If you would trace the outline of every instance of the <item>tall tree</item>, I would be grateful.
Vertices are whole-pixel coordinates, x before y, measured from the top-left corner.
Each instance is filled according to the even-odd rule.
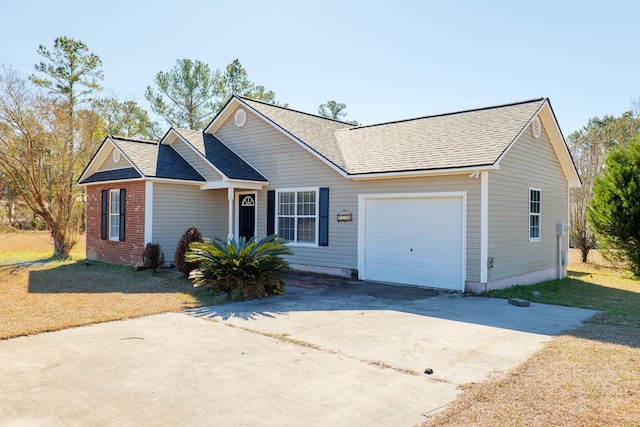
[[[243,96],[276,105],[280,105],[275,98],[275,93],[270,90],[266,90],[264,86],[256,85],[248,79],[248,73],[237,58],[225,67],[225,72],[218,72],[216,80],[216,94],[218,98],[217,107],[218,112],[225,104],[232,95],[236,95]]]
[[[4,175],[9,177],[20,192],[20,197],[30,208],[50,229],[54,245],[54,256],[67,256],[77,242],[77,233],[81,225],[82,212],[84,207],[82,194],[75,184],[74,178],[84,165],[92,144],[84,141],[76,114],[79,105],[90,100],[93,93],[101,89],[96,80],[102,79],[101,61],[98,56],[90,52],[83,42],[64,37],[57,37],[51,51],[43,45],[39,45],[38,52],[45,60],[38,63],[34,68],[45,76],[32,75],[29,80],[36,85],[47,90],[49,95],[38,92],[25,81],[17,77],[14,72],[3,69],[0,85],[0,119],[6,131],[0,137],[1,156],[0,166]]]
[[[64,101],[39,92],[25,80],[20,78],[13,70],[2,68],[0,72],[0,172],[20,194],[20,198],[25,202],[37,217],[41,218],[49,228],[53,239],[55,256],[67,256],[77,242],[77,234],[81,225],[82,211],[84,206],[82,194],[79,187],[67,185],[73,178],[81,159],[87,159],[86,146],[81,144],[70,153],[65,130],[69,127],[67,105]]]
[[[52,52],[44,45],[39,46],[38,53],[46,59],[35,65],[35,69],[49,77],[39,77],[35,75],[30,76],[30,80],[37,85],[44,88],[61,97],[68,117],[66,137],[67,151],[71,157],[82,141],[76,138],[74,124],[74,115],[78,105],[91,100],[91,95],[103,88],[96,81],[103,79],[103,74],[101,69],[102,63],[98,56],[90,52],[86,43],[62,36],[55,39]],[[73,186],[73,179],[68,184]]]
[[[346,121],[345,119],[347,115],[346,110],[346,103],[340,103],[334,100],[331,100],[326,103],[320,105],[318,109],[318,114],[324,117],[340,121]],[[360,124],[356,121],[349,121],[346,123],[350,123],[356,125]]]
[[[97,100],[93,103],[95,112],[100,119],[100,123],[104,136],[108,135],[121,136],[129,138],[154,139],[159,138],[160,134],[157,123],[153,122],[149,117],[147,111],[142,108],[133,100],[120,101],[116,98],[111,97]]]
[[[194,130],[201,130],[220,110],[232,95],[244,96],[277,105],[281,105],[275,100],[275,93],[251,82],[248,78],[248,73],[237,58],[226,67],[224,72],[217,70],[212,72],[208,65],[196,60],[183,59],[177,61],[173,69],[168,72],[159,72],[154,79],[157,89],[148,86],[145,93],[145,97],[151,104],[152,110],[166,119],[171,126],[184,127]]]
[[[319,106],[318,110],[318,114],[324,117],[329,118],[335,120],[340,120],[348,114],[345,112],[346,104],[338,102],[334,100],[331,100],[326,103]]]
[[[30,76],[30,80],[39,86],[46,88],[63,97],[66,101],[68,109],[72,111],[78,104],[90,100],[90,95],[102,89],[96,80],[103,80],[103,74],[101,69],[102,63],[98,56],[89,52],[87,45],[82,42],[65,37],[57,37],[54,42],[53,52],[49,51],[46,46],[40,45],[37,52],[49,62],[42,61],[34,66],[37,71],[42,72],[50,78],[42,78],[35,75]]]
[[[591,118],[585,127],[569,135],[568,144],[582,183],[581,188],[571,188],[570,193],[570,239],[573,245],[581,251],[582,261],[586,263],[589,251],[596,246],[596,237],[589,225],[587,214],[589,204],[593,196],[594,180],[602,173],[604,161],[611,149],[618,147],[625,147],[628,140],[640,131],[640,121],[636,115],[630,111],[625,113],[620,117],[609,116]]]
[[[616,250],[625,256],[634,275],[640,276],[640,135],[630,142],[627,147],[619,147],[611,151],[605,163],[605,167],[601,176],[595,179],[594,188],[594,194],[588,213],[589,220],[601,243],[607,248]]]
[[[172,126],[197,130],[202,129],[217,111],[216,90],[217,72],[212,72],[207,64],[197,60],[193,61],[189,59],[179,59],[171,70],[167,72],[158,72],[154,80],[157,87],[155,91],[150,85],[146,88],[145,97],[150,103],[153,111],[163,117]]]

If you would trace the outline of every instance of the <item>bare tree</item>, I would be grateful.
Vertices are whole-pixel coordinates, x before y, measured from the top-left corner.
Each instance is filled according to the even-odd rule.
[[[81,144],[73,150],[69,150],[67,134],[69,122],[68,109],[65,102],[42,93],[16,74],[13,70],[2,67],[0,71],[0,172],[20,193],[20,197],[29,207],[50,229],[54,245],[54,256],[67,256],[76,243],[83,209],[82,193],[77,186],[70,186],[77,165],[81,163],[80,159],[86,159],[89,144]]]

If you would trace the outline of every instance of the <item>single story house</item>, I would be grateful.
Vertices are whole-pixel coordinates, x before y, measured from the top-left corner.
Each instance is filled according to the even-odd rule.
[[[147,242],[159,242],[170,264],[181,233],[195,224],[205,237],[261,237],[276,233],[288,241],[293,253],[288,260],[296,268],[378,281],[474,292],[566,276],[569,188],[581,184],[549,100],[544,98],[465,111],[364,126],[357,126],[234,95],[203,131],[171,128],[159,142],[107,137],[79,178],[79,184],[86,187],[86,222],[87,258],[120,264],[137,264]]]

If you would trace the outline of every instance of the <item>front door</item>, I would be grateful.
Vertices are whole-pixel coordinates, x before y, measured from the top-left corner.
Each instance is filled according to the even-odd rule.
[[[238,213],[239,238],[244,237],[247,241],[251,238],[255,236],[255,194],[245,194],[239,196],[239,202]]]

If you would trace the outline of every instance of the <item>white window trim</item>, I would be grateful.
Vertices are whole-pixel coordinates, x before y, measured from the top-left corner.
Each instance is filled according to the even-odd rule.
[[[542,227],[542,218],[541,220],[542,206],[541,189],[539,188],[530,187],[528,194],[528,214],[527,218],[528,222],[527,223],[528,225],[527,230],[529,241],[536,242],[541,241]],[[539,194],[540,199],[539,201],[540,213],[531,213],[531,192],[536,190]],[[538,224],[539,224],[538,231],[538,238],[531,238],[531,217],[536,215],[539,219]]]
[[[118,202],[120,197],[120,189],[110,189],[109,192],[109,203],[108,207],[109,215],[109,222],[108,226],[109,234],[109,240],[114,241],[119,241],[120,224],[116,236],[112,235],[112,217],[117,216],[119,221],[121,209],[120,205],[118,208],[118,212],[114,214],[111,210],[112,204],[112,194],[117,194]]]
[[[275,234],[279,234],[279,217],[278,213],[279,201],[279,193],[296,192],[296,211],[297,209],[297,192],[310,192],[312,191],[316,193],[315,214],[315,220],[314,241],[313,243],[307,242],[302,242],[288,241],[287,245],[291,246],[312,247],[317,247],[319,240],[319,206],[320,202],[319,197],[319,187],[302,187],[298,188],[288,188],[276,189],[275,198],[275,211],[274,215],[275,227]],[[295,234],[297,238],[297,211],[295,216],[296,220]]]

